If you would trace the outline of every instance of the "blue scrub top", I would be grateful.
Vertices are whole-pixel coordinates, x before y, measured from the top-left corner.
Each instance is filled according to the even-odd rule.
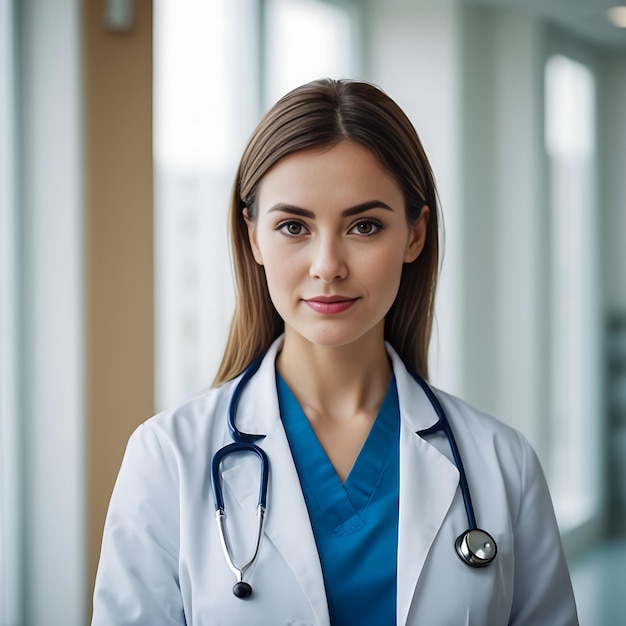
[[[277,386],[280,412],[301,484],[321,562],[332,626],[373,625],[377,626],[396,625],[396,586],[399,496],[399,429],[400,421],[397,389],[394,376],[376,419],[348,477],[343,485],[292,392],[277,372]]]

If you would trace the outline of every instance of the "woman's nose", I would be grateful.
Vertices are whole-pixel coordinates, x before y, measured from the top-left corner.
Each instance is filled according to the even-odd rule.
[[[348,272],[345,256],[345,252],[341,243],[333,239],[324,237],[318,242],[314,250],[310,268],[310,276],[327,283],[345,278]]]

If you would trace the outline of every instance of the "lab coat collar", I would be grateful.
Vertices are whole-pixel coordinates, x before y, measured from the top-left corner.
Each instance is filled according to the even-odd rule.
[[[280,335],[270,346],[265,355],[258,371],[251,379],[242,395],[236,419],[238,429],[247,433],[257,433],[266,435],[281,423],[276,392],[275,362],[284,342],[284,335]],[[414,433],[426,429],[435,424],[437,416],[426,395],[416,382],[393,347],[387,342],[386,349],[392,364],[398,390],[400,411],[403,424]],[[264,403],[259,402],[259,398],[264,398]],[[271,394],[271,405],[266,404],[270,399]]]
[[[432,545],[442,525],[458,489],[460,475],[455,465],[425,439],[419,436],[418,432],[435,424],[438,418],[433,407],[422,388],[416,382],[392,347],[387,345],[388,353],[392,361],[398,391],[401,420],[400,449],[400,500],[398,538],[397,624],[406,624],[419,580]]]
[[[397,623],[406,623],[419,579],[431,547],[452,503],[458,487],[458,470],[447,458],[416,433],[433,425],[438,418],[425,393],[415,381],[394,349],[387,343],[387,350],[392,363],[398,391],[401,420],[400,445],[400,501],[398,538]],[[270,463],[268,502],[265,530],[267,536],[289,565],[302,586],[321,625],[329,624],[328,608],[319,558],[298,476],[280,417],[276,388],[275,360],[284,340],[281,336],[270,347],[259,370],[242,394],[237,415],[237,426],[243,432],[264,434],[265,438],[258,444],[267,452]],[[243,469],[239,473],[236,466],[224,477],[244,508],[252,511],[256,507],[257,485]]]

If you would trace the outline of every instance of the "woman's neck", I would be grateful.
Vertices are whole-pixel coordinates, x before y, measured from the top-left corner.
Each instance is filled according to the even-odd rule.
[[[277,359],[277,369],[307,414],[318,414],[341,421],[363,413],[376,414],[385,397],[391,378],[391,365],[385,348],[383,336],[373,333],[347,345],[329,347],[312,344],[300,335],[287,332],[283,347]]]
[[[348,345],[332,347],[313,345],[300,335],[286,332],[284,345],[277,359],[277,369],[290,388],[307,418],[317,438],[341,481],[346,480],[368,435],[386,395],[391,379],[391,365],[387,355],[381,328],[380,334],[374,332]]]

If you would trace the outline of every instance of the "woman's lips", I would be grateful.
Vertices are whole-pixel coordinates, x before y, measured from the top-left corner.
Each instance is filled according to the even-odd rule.
[[[304,301],[310,308],[316,312],[324,314],[334,314],[343,312],[350,308],[358,299],[339,296],[334,296],[332,297],[316,297],[309,299],[305,299]]]

